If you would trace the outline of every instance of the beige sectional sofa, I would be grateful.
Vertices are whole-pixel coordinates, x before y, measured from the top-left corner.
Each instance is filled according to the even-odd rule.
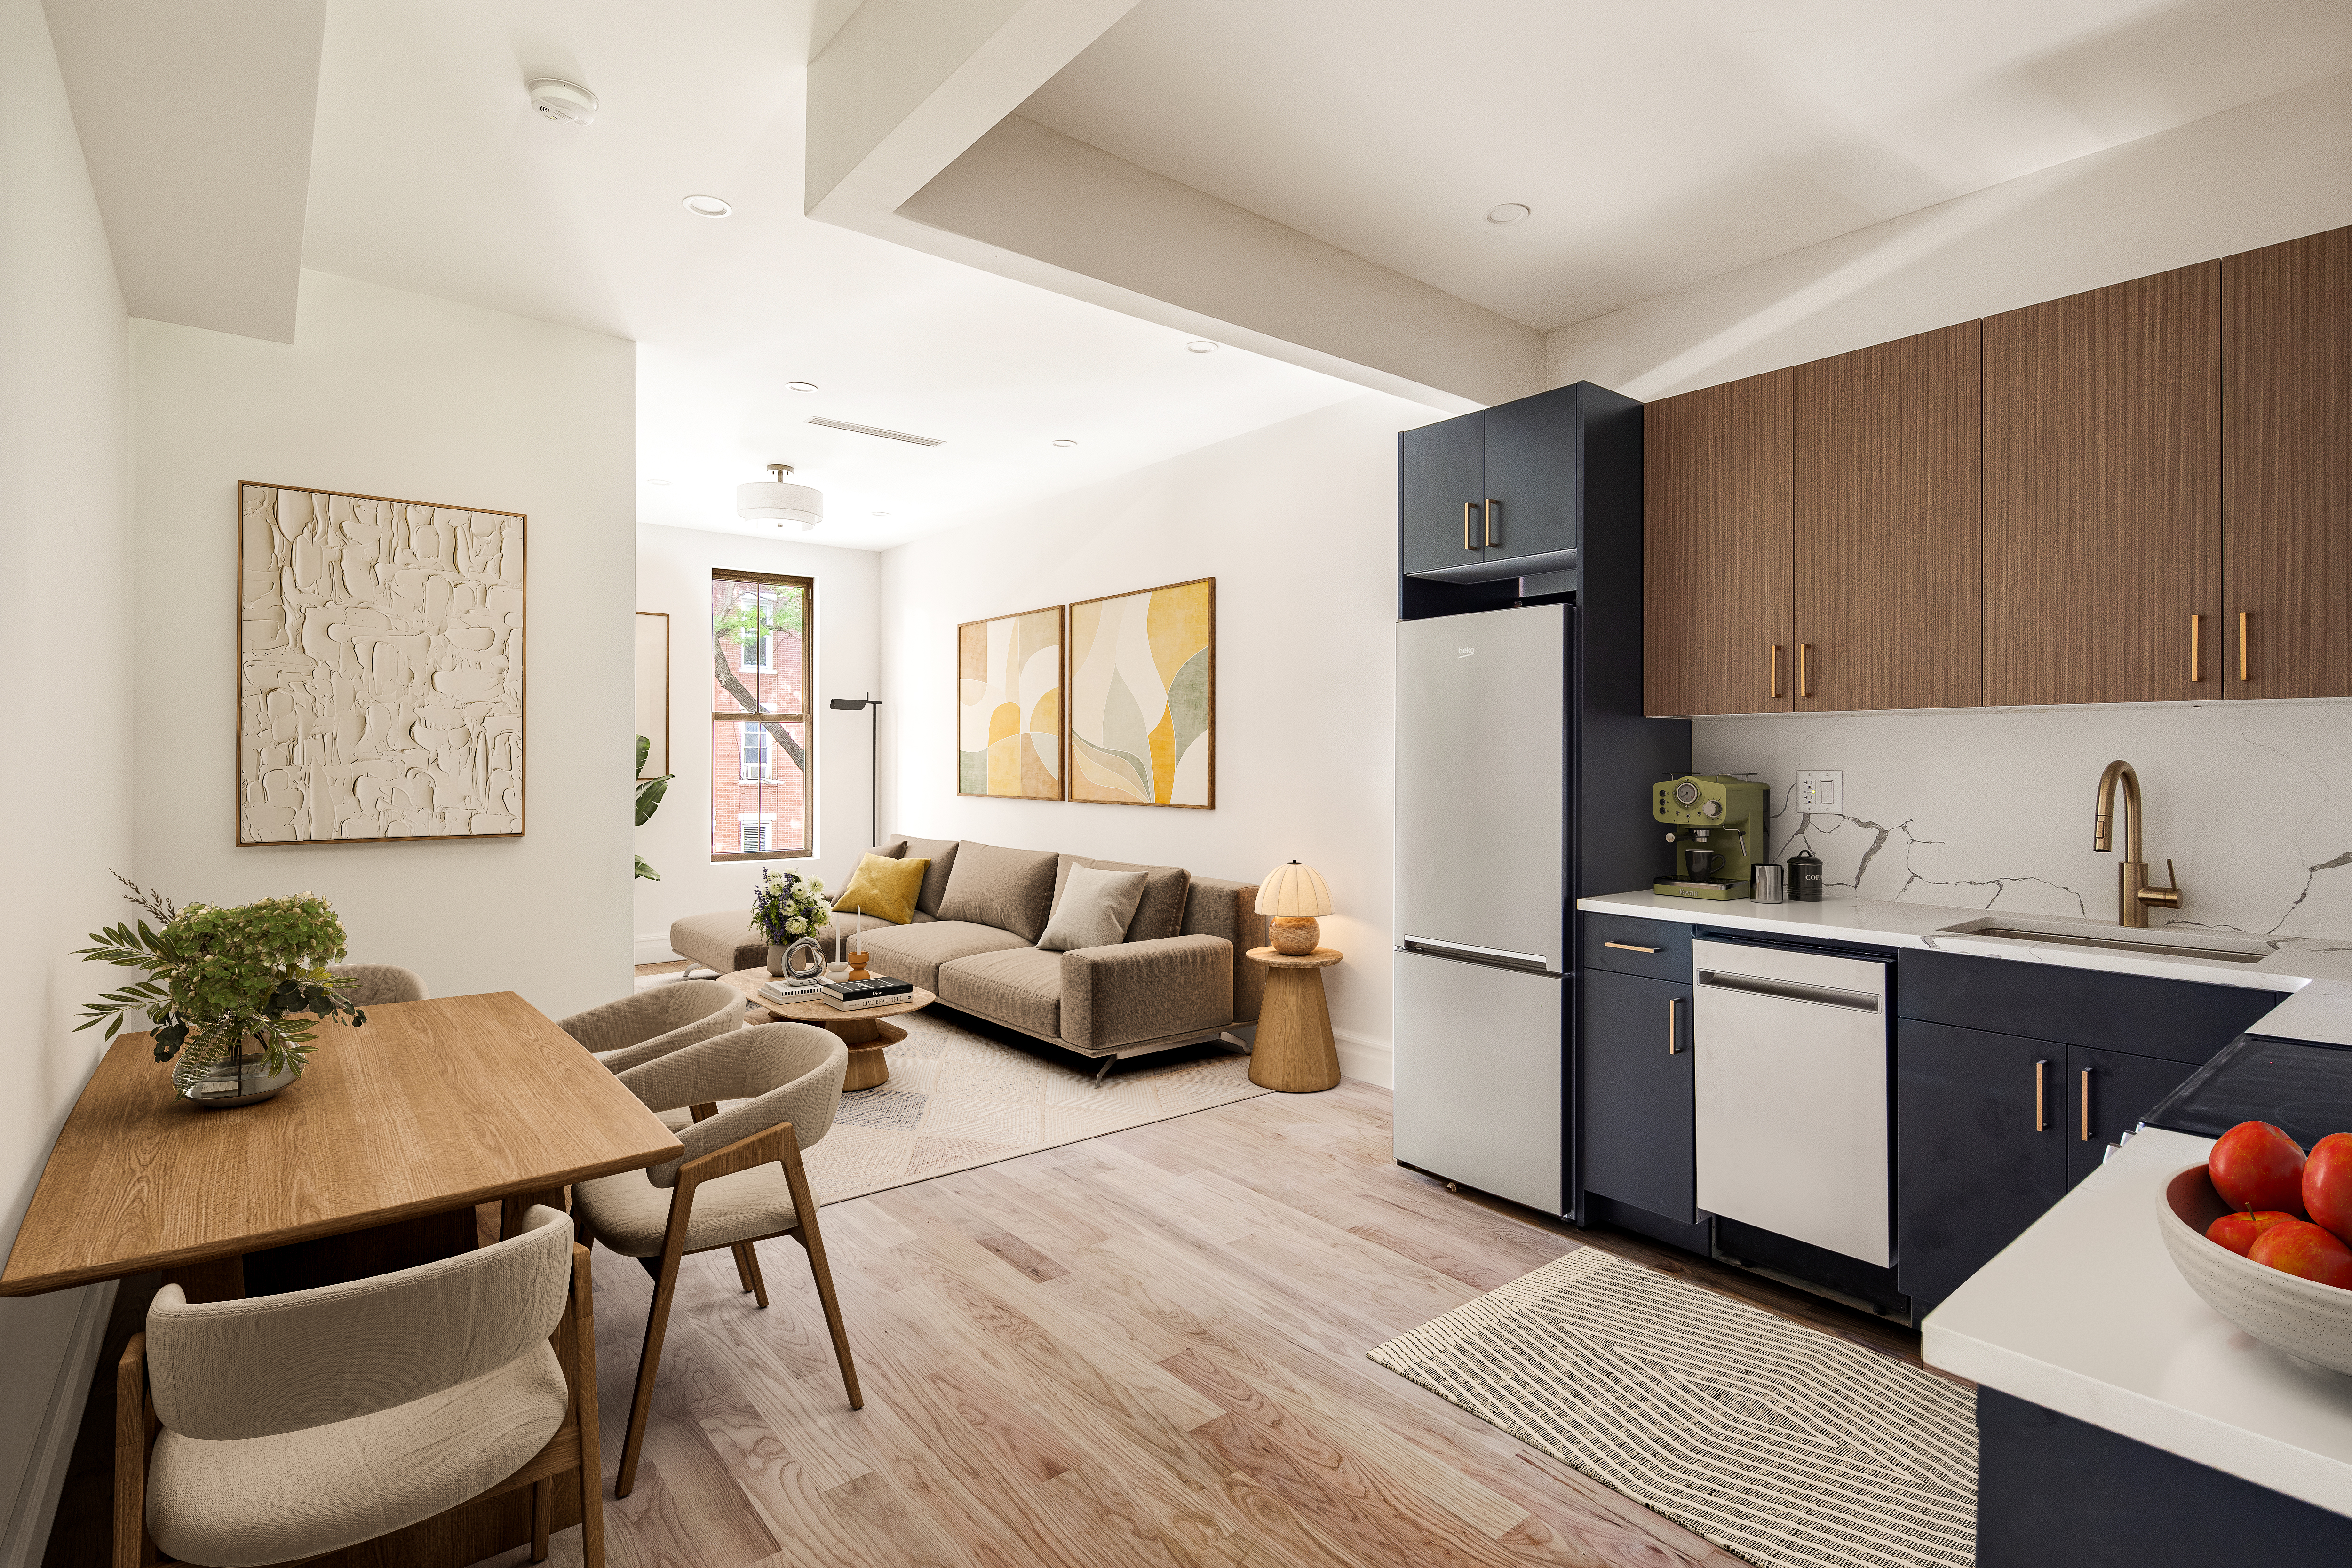
[[[869,968],[934,992],[943,1004],[1104,1062],[1219,1037],[1231,1027],[1255,1022],[1263,989],[1263,969],[1242,959],[1243,952],[1267,941],[1255,885],[1193,877],[1181,868],[1130,864],[953,840],[930,840],[900,836],[868,852],[931,860],[910,924],[865,923]],[[1053,952],[1036,947],[1074,867],[1147,873],[1144,891],[1122,943]],[[698,964],[742,968],[764,962],[765,943],[740,916],[717,914],[676,924],[672,947]]]

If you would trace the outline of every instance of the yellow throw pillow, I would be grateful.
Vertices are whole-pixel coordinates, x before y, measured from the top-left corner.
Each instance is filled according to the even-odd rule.
[[[895,858],[869,854],[863,857],[848,885],[832,907],[841,914],[861,910],[866,918],[900,925],[910,922],[929,862],[928,858]]]

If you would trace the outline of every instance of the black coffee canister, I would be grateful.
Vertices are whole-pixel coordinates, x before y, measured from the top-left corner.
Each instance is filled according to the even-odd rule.
[[[1808,850],[1801,850],[1787,861],[1787,898],[1793,901],[1821,901],[1822,898],[1822,862]]]

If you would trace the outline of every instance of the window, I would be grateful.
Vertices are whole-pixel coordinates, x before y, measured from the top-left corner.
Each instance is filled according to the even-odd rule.
[[[710,656],[712,680],[711,852],[713,859],[805,857],[811,853],[809,825],[812,729],[806,712],[813,675],[813,579],[716,569],[711,579]]]

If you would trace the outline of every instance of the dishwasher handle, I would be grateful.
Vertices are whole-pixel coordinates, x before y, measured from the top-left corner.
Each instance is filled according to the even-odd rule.
[[[1876,1014],[1882,1010],[1883,997],[1876,994],[1822,985],[1702,969],[1696,972],[1697,984],[1720,990],[1769,996],[1853,1011]]]

